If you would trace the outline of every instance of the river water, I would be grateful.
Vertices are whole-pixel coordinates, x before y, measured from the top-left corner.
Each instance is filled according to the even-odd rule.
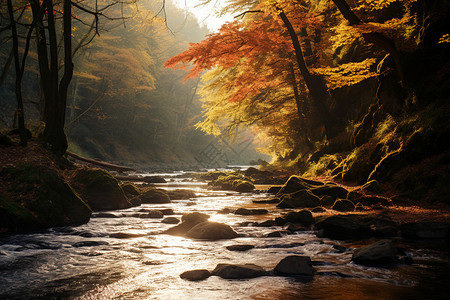
[[[182,200],[163,205],[147,204],[129,209],[111,212],[108,219],[95,213],[89,223],[78,227],[53,228],[43,232],[19,235],[0,236],[0,299],[26,299],[30,298],[59,299],[223,299],[448,299],[450,294],[450,270],[448,241],[414,241],[395,240],[415,262],[411,265],[400,265],[389,269],[360,266],[351,262],[352,249],[374,241],[341,242],[317,237],[311,230],[281,237],[266,238],[262,236],[280,228],[247,226],[241,223],[266,220],[286,212],[275,208],[273,204],[261,205],[252,204],[252,200],[268,198],[267,194],[242,194],[224,191],[211,191],[206,188],[206,183],[182,180],[172,174],[166,176],[170,180],[165,189],[186,188],[193,189],[199,197],[189,200]],[[185,281],[179,277],[182,272],[195,269],[213,269],[219,263],[253,263],[270,270],[283,258],[293,254],[310,256],[318,273],[312,278],[263,277],[246,280],[227,280],[214,276],[200,282]],[[210,215],[210,220],[231,225],[241,236],[233,240],[209,241],[194,240],[166,235],[160,233],[173,226],[161,223],[161,219],[146,219],[135,216],[150,210],[172,208],[178,218],[183,213],[198,211]],[[242,216],[218,213],[224,208],[240,208],[267,208],[270,214],[259,216]],[[231,252],[224,247],[234,244],[250,244],[256,247],[246,252]]]

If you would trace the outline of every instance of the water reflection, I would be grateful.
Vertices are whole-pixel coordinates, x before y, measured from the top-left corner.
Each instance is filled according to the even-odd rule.
[[[209,191],[196,186],[199,197],[190,201],[183,200],[161,205],[146,205],[115,212],[116,218],[92,218],[88,224],[75,228],[57,228],[41,233],[0,237],[0,298],[24,298],[43,297],[89,299],[108,299],[112,298],[129,299],[268,299],[403,299],[438,298],[448,292],[449,269],[448,254],[442,246],[431,248],[407,242],[404,246],[417,263],[410,266],[399,266],[391,269],[371,268],[356,265],[350,262],[353,244],[317,238],[313,232],[307,231],[278,238],[266,238],[262,236],[278,228],[270,227],[238,226],[244,221],[257,222],[278,216],[280,212],[271,205],[254,205],[251,200],[265,198],[264,194],[249,195],[220,191]],[[284,257],[293,253],[312,257],[318,275],[308,281],[292,278],[264,277],[247,280],[225,280],[214,276],[202,282],[191,282],[180,279],[179,274],[187,270],[198,269],[212,270],[219,263],[253,263],[270,270]],[[229,224],[241,235],[236,239],[213,242],[194,240],[160,234],[173,225],[160,223],[160,219],[144,219],[134,216],[141,210],[172,208],[179,219],[182,213],[197,211],[209,214],[212,220]],[[267,208],[270,212],[266,215],[244,216],[217,213],[227,207]],[[234,244],[250,244],[256,247],[246,252],[229,252],[225,247]]]

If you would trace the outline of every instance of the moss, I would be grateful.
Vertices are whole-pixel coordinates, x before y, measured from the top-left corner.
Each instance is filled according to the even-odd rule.
[[[90,206],[95,211],[107,210],[122,209],[131,207],[131,204],[128,200],[118,182],[110,173],[101,169],[87,169],[79,168],[75,173],[72,179],[72,183],[75,189]]]
[[[340,161],[337,155],[325,155],[321,157],[320,158],[317,163],[311,163],[309,168],[308,169],[304,174],[303,172],[303,176],[307,177],[311,177],[325,175],[329,175],[331,171],[332,170],[336,168],[340,162]]]
[[[25,165],[16,167],[8,167],[3,169],[0,175],[11,184],[10,196],[10,200],[6,200],[3,196],[1,207],[6,210],[15,224],[10,224],[14,227],[29,229],[32,228],[41,228],[57,226],[76,225],[82,224],[88,222],[91,214],[89,207],[78,197],[67,183],[53,170],[48,167],[42,166]],[[24,185],[28,193],[24,194]]]
[[[254,186],[252,180],[248,178],[241,175],[237,175],[234,173],[235,174],[220,176],[215,180],[209,183],[210,185],[214,187],[218,187],[225,190],[232,190],[240,192],[249,192],[253,190]]]

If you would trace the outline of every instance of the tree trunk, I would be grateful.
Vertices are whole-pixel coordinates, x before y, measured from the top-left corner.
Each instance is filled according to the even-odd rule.
[[[292,25],[287,17],[284,12],[279,9],[279,14],[289,33],[295,52],[298,66],[308,88],[311,97],[318,111],[323,125],[324,125],[326,134],[328,138],[332,138],[335,134],[335,131],[333,125],[334,122],[326,106],[326,101],[330,96],[324,83],[320,79],[320,78],[311,74],[308,69],[306,65],[301,47],[296,33]]]
[[[36,23],[37,46],[39,66],[41,82],[44,94],[44,111],[43,115],[45,126],[43,137],[44,144],[48,145],[55,154],[59,155],[63,155],[67,148],[67,139],[64,131],[65,113],[66,107],[68,86],[72,78],[73,70],[71,40],[71,0],[65,0],[63,5],[64,55],[64,60],[65,64],[63,77],[59,86],[58,65],[58,50],[55,18],[53,4],[52,0],[44,0],[41,7],[39,0],[29,0],[33,14],[33,18]],[[42,9],[47,15],[48,45],[48,50],[44,25],[43,24],[43,14],[39,13]]]
[[[22,80],[22,75],[19,58],[18,41],[17,31],[14,16],[12,4],[12,0],[7,0],[8,11],[10,19],[11,27],[13,42],[13,47],[15,67],[16,78],[15,79],[15,91],[17,103],[17,109],[18,125],[20,140],[20,144],[25,147],[27,143],[27,135],[24,122],[23,103],[21,90]]]
[[[304,130],[303,131],[303,135],[302,135],[305,145],[309,148],[313,150],[314,146],[311,142],[308,136],[308,132],[306,129],[304,115],[302,112],[303,111],[300,98],[300,94],[298,89],[297,82],[295,75],[295,71],[294,67],[292,63],[290,63],[290,70],[292,81],[292,85],[294,93],[294,97],[296,102],[297,110],[300,126],[300,131]]]

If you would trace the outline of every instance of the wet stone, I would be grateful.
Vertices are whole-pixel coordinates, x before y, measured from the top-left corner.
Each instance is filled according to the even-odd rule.
[[[139,237],[146,236],[146,234],[137,234],[121,232],[116,233],[110,234],[111,239],[112,238],[123,239],[134,238]]]
[[[267,214],[268,212],[268,210],[264,209],[256,209],[238,208],[234,213],[234,214],[241,215],[247,215],[245,216],[252,215],[258,215]]]
[[[167,224],[177,224],[181,221],[178,218],[174,217],[166,217],[168,218],[164,218],[161,222]]]
[[[262,267],[252,264],[218,264],[214,270],[213,269],[212,275],[218,276],[225,279],[241,279],[254,278],[267,275],[268,273]]]
[[[255,247],[254,245],[238,244],[236,245],[234,245],[226,246],[226,250],[227,249],[230,251],[247,251],[254,248]]]
[[[161,209],[160,211],[165,215],[171,215],[175,214],[173,210],[173,209],[168,208],[166,209]]]
[[[83,242],[78,242],[73,244],[73,247],[92,247],[104,245],[110,245],[107,242],[103,241],[81,241]]]
[[[311,260],[309,257],[305,256],[292,255],[284,258],[277,265],[274,270],[276,275],[285,276],[313,276],[315,271],[311,264]]]
[[[259,227],[271,227],[275,225],[275,221],[273,220],[267,220],[260,223],[257,223],[256,226]]]
[[[196,270],[186,271],[181,274],[180,275],[181,278],[186,280],[193,281],[197,281],[204,280],[211,276],[211,274],[208,270],[204,269],[198,269],[200,270]]]
[[[355,250],[352,256],[352,261],[358,264],[367,265],[381,265],[390,264],[398,262],[397,251],[393,244],[391,240],[381,240],[365,247],[360,248]]]
[[[286,230],[281,230],[277,231],[271,232],[265,235],[265,237],[282,237],[282,236],[291,234],[291,232]]]

